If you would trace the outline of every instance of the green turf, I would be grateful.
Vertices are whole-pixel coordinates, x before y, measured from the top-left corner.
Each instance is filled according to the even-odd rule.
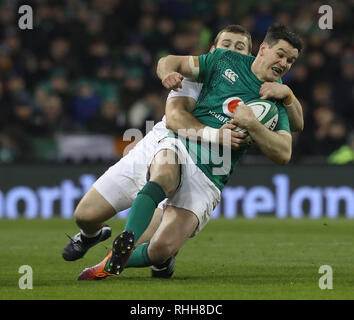
[[[0,220],[0,299],[178,299],[354,299],[354,220],[340,219],[331,220],[327,219],[314,220],[306,219],[297,220],[291,219],[260,218],[252,220],[239,218],[234,220],[212,220],[206,228],[196,237],[188,241],[177,256],[175,276],[170,280],[150,279],[150,268],[138,269],[127,269],[119,276],[95,282],[77,281],[77,277],[83,268],[96,264],[102,259],[111,243],[111,239],[91,249],[84,258],[74,262],[65,262],[61,256],[62,248],[67,244],[66,232],[72,235],[77,231],[73,221],[60,219],[42,220]],[[320,276],[319,271],[320,265],[330,265],[333,270],[333,290],[321,290],[318,285]],[[30,265],[33,270],[33,289],[20,290],[18,284],[21,275],[18,268],[22,265]],[[121,231],[124,221],[116,219],[109,222],[115,234]]]

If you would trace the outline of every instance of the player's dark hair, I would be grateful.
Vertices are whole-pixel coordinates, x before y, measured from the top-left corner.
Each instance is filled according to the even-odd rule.
[[[265,42],[271,47],[276,44],[279,40],[283,40],[288,42],[291,45],[298,50],[300,55],[300,53],[303,47],[303,44],[301,38],[297,34],[292,31],[286,26],[281,24],[275,23],[268,28],[267,33],[264,39],[264,43]]]
[[[227,26],[221,30],[219,32],[215,38],[213,44],[216,47],[220,37],[220,35],[224,32],[228,32],[237,34],[241,34],[247,37],[248,39],[248,52],[251,53],[252,47],[252,39],[251,35],[245,28],[240,25],[229,25]]]

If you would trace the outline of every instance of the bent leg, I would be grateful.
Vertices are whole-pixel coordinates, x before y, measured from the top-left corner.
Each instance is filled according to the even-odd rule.
[[[171,206],[167,206],[164,213],[161,223],[152,238],[150,243],[143,243],[134,250],[125,268],[136,267],[145,267],[154,264],[160,264],[164,262],[178,251],[197,228],[199,220],[191,211]]]
[[[81,200],[75,210],[74,215],[75,221],[79,228],[87,234],[91,234],[96,232],[103,227],[105,222],[113,217],[117,212],[109,202],[92,186],[89,190]],[[157,208],[154,213],[153,217],[148,227],[137,244],[138,246],[142,243],[150,241],[153,235],[156,231],[161,222],[162,210]]]
[[[75,210],[74,215],[75,221],[79,228],[87,234],[91,234],[96,232],[103,227],[105,221],[106,221],[115,215],[117,211],[113,207],[93,186],[89,190],[81,200]]]
[[[145,231],[139,239],[136,245],[136,247],[144,243],[149,242],[155,233],[159,226],[161,222],[161,217],[163,212],[162,209],[158,208],[156,208],[155,212],[149,225]]]
[[[150,169],[150,177],[149,181],[155,182],[159,184],[164,191],[166,195],[170,194],[176,190],[180,182],[180,167],[178,163],[178,159],[177,155],[174,151],[167,149],[161,149],[155,156],[151,164]]]
[[[150,168],[150,181],[147,182],[134,201],[124,230],[133,231],[135,236],[134,243],[135,245],[148,226],[159,203],[166,198],[166,194],[173,192],[177,187],[179,183],[179,170],[180,170],[175,152],[171,150],[163,149],[156,153]]]
[[[199,221],[196,215],[192,212],[188,210],[171,206],[167,206],[164,212],[163,218],[159,227],[152,238],[148,250],[148,254],[151,260],[155,264],[161,264],[177,252],[191,236],[197,228]]]

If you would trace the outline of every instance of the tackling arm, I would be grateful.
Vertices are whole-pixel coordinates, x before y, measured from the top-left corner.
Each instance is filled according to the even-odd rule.
[[[200,140],[208,142],[219,143],[227,145],[231,143],[231,147],[236,149],[245,143],[244,139],[246,135],[242,133],[233,131],[236,127],[234,124],[228,123],[224,125],[219,129],[216,129],[205,125],[198,121],[191,113],[194,109],[196,101],[192,98],[179,96],[181,97],[168,98],[166,105],[166,127],[183,138],[187,138],[195,141]],[[224,141],[224,131],[225,133],[225,138],[230,138]]]
[[[165,114],[166,112],[166,127],[182,137],[194,140],[199,140],[207,142],[218,143],[230,146],[233,148],[238,148],[245,143],[245,139],[246,135],[242,133],[234,132],[236,126],[230,123],[225,124],[219,129],[213,128],[205,125],[198,121],[191,113],[194,109],[196,101],[192,98],[179,96],[167,99]],[[176,56],[170,55],[160,59],[157,66],[157,74],[161,80],[165,88],[175,90],[182,87],[183,76],[196,79],[199,74],[199,62],[198,57],[192,56]]]
[[[194,129],[198,131],[206,126],[199,122],[191,113],[195,106],[196,101],[192,98],[188,97],[172,97],[167,100],[166,105],[166,127],[176,133],[181,129]]]
[[[176,90],[181,87],[181,83],[184,77],[187,77],[195,79],[199,76],[199,62],[198,57],[194,56],[181,56],[169,55],[162,58],[158,61],[157,68],[157,74],[165,88],[169,89]]]

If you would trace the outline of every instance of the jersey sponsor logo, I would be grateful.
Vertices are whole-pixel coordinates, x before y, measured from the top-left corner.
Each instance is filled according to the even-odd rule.
[[[226,116],[223,114],[217,113],[214,111],[209,110],[209,114],[214,117],[218,120],[224,124],[228,123],[231,120],[230,117]]]
[[[238,80],[239,77],[235,72],[230,69],[226,69],[224,73],[225,74],[222,74],[223,77],[231,83],[233,84],[234,83]]]
[[[240,105],[243,105],[244,103],[242,99],[238,97],[231,97],[224,101],[222,108],[223,108],[223,110],[224,114],[232,118],[234,110]]]

